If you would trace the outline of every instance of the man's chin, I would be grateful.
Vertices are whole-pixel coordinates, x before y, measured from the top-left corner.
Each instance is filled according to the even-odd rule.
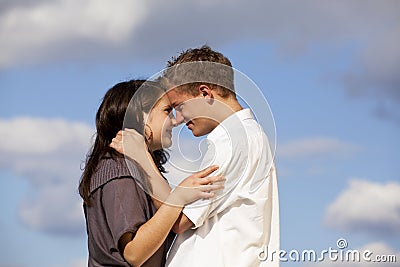
[[[198,137],[203,136],[199,134],[192,131],[193,136]]]
[[[187,125],[187,129],[191,131],[194,136],[198,136],[198,134],[196,130],[193,126],[193,124],[187,124],[186,127]]]
[[[204,134],[198,131],[195,130],[197,129],[190,129],[193,135],[193,136],[198,137],[200,137],[204,135]]]

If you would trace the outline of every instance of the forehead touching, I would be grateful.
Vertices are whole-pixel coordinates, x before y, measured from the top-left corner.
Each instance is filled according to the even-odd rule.
[[[192,99],[196,97],[188,93],[175,89],[171,89],[167,91],[167,95],[172,106],[175,107],[190,99]]]
[[[166,94],[163,94],[163,95],[159,97],[159,98],[155,104],[154,107],[159,107],[161,108],[166,107],[170,107],[172,105],[170,101],[170,100]]]

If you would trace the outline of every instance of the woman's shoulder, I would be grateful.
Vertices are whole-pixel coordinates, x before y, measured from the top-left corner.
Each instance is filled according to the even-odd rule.
[[[112,180],[119,178],[127,178],[138,179],[142,180],[143,173],[137,165],[133,162],[126,160],[122,157],[117,157],[105,156],[99,163],[95,172],[91,180],[90,191],[93,192],[105,184]]]

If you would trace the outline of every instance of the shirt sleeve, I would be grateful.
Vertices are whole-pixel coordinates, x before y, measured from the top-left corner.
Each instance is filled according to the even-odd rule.
[[[138,186],[132,177],[123,177],[121,178],[114,179],[107,183],[103,188],[102,203],[106,217],[107,222],[113,237],[115,248],[118,248],[118,244],[119,240],[123,234],[130,232],[135,235],[139,227],[148,220],[146,212],[146,194],[138,188]]]
[[[217,144],[207,139],[208,145],[207,152],[206,152],[201,165],[201,170],[212,165],[218,165],[219,169],[212,173],[210,176],[222,175],[226,177],[225,188],[217,192],[214,198],[205,200],[201,199],[194,202],[184,207],[183,213],[191,220],[194,225],[193,229],[200,227],[206,220],[214,214],[220,212],[221,204],[225,202],[228,197],[228,195],[232,188],[232,184],[236,181],[229,175],[240,167],[240,162],[236,163],[235,167],[232,166],[235,160],[235,155],[232,155],[232,145],[229,139],[225,138],[220,138]]]

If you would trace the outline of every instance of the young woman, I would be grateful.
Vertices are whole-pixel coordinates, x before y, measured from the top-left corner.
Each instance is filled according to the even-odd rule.
[[[171,230],[179,216],[184,205],[201,198],[208,198],[213,196],[213,191],[221,189],[223,178],[218,176],[203,178],[218,168],[214,166],[186,178],[177,189],[171,191],[164,179],[151,179],[165,170],[162,165],[167,161],[167,155],[163,148],[171,146],[171,131],[175,124],[175,119],[171,113],[172,109],[168,99],[156,84],[139,80],[118,83],[106,93],[96,115],[96,138],[92,149],[88,154],[85,167],[79,186],[79,192],[84,201],[84,207],[88,238],[88,245],[89,255],[88,266],[164,266],[166,253],[173,238]],[[135,129],[140,135],[145,145],[135,148],[137,157],[128,164],[122,155],[110,147],[113,138],[124,126]],[[141,166],[136,162],[145,162],[148,155],[152,163]],[[189,194],[184,188],[190,188]],[[159,171],[155,176],[153,170]],[[148,169],[151,164],[155,168]],[[153,198],[145,192],[150,192]]]

